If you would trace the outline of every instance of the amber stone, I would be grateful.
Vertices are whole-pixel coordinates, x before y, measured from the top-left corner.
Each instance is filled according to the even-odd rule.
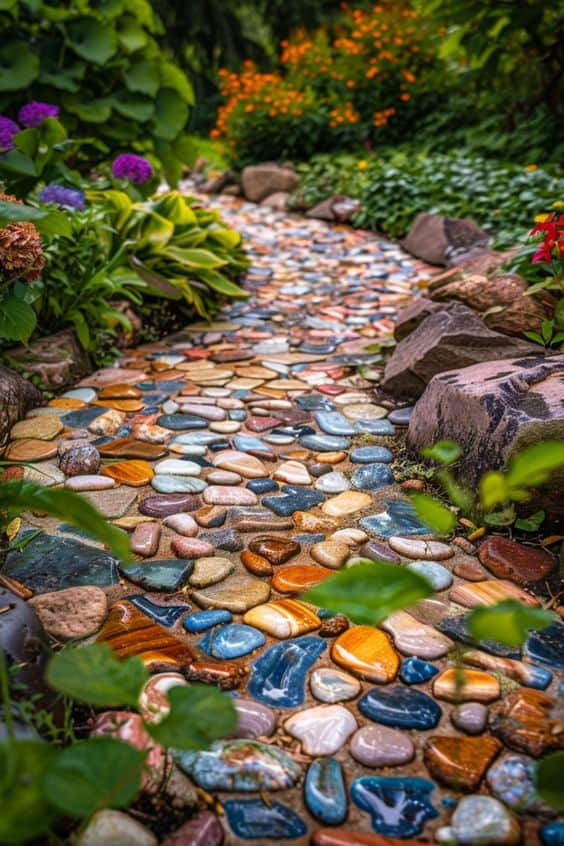
[[[114,604],[111,608],[107,620],[96,638],[97,642],[107,642],[120,659],[137,655],[152,671],[185,669],[193,662],[193,654],[189,647],[171,634],[125,599]]]
[[[133,385],[123,384],[117,384],[113,385],[110,385],[101,389],[98,395],[98,400],[109,399],[139,399],[142,395],[143,392],[138,388]]]
[[[27,418],[15,423],[11,430],[10,435],[11,439],[28,439],[51,440],[63,431],[64,425],[56,415],[46,415],[43,416]]]
[[[154,477],[154,472],[151,466],[148,462],[141,460],[131,460],[129,461],[124,461],[104,466],[101,471],[101,474],[113,478],[118,482],[133,487],[141,487],[147,484]]]
[[[131,438],[118,438],[98,447],[100,454],[105,457],[119,457],[135,459],[155,460],[167,454],[166,448],[161,445],[138,440]]]
[[[144,408],[144,404],[142,401],[135,399],[114,399],[116,400],[95,401],[92,405],[99,406],[123,412],[137,412]]]
[[[75,410],[83,408],[87,405],[84,401],[70,397],[57,397],[49,401],[48,407],[59,408],[70,410]]]
[[[394,680],[399,667],[399,658],[385,633],[371,626],[362,625],[350,628],[338,637],[331,650],[331,657],[338,665],[360,677],[371,681],[384,683]]]
[[[277,571],[272,580],[272,588],[281,593],[297,593],[302,592],[314,586],[333,574],[330,570],[313,565],[303,564],[296,564],[283,567]]]
[[[221,525],[224,523],[227,511],[225,507],[214,505],[206,505],[196,510],[193,516],[199,525],[206,528],[213,528]]]
[[[246,568],[252,573],[257,576],[267,576],[272,575],[273,571],[272,564],[265,558],[249,550],[245,550],[240,554],[241,561]]]
[[[207,684],[217,685],[223,689],[232,689],[238,687],[241,683],[246,673],[246,668],[232,661],[215,661],[209,660],[193,662],[190,666],[186,668],[186,676],[189,681],[200,682]]]
[[[509,581],[503,580],[487,580],[485,581],[458,585],[451,590],[449,596],[450,600],[466,607],[472,608],[483,605],[492,605],[507,599],[515,599],[529,606],[534,607],[540,604],[538,600]]]
[[[249,544],[249,549],[265,558],[273,565],[279,565],[284,563],[299,552],[301,547],[299,543],[285,538],[265,535],[255,538]]]
[[[490,710],[490,730],[510,748],[537,758],[550,750],[564,750],[564,721],[553,717],[551,713],[555,706],[555,700],[543,691],[522,688],[511,693]]]
[[[311,608],[298,600],[290,599],[281,599],[258,605],[246,612],[244,616],[244,622],[257,628],[275,637],[282,638],[294,637],[319,628],[321,622],[319,618]]]
[[[500,685],[497,679],[491,674],[477,670],[470,670],[458,668],[448,668],[433,680],[433,694],[436,698],[446,700],[450,702],[492,702],[500,697]]]
[[[328,534],[334,531],[337,527],[336,523],[324,517],[320,517],[309,512],[298,511],[293,513],[292,520],[296,529],[301,532],[312,533],[321,533]]]
[[[30,438],[13,441],[8,447],[4,455],[5,459],[12,461],[40,461],[49,459],[57,456],[57,446],[56,442]]]
[[[457,790],[470,791],[477,789],[486,771],[502,747],[501,743],[494,738],[488,736],[478,737],[461,737],[433,736],[428,739],[424,749],[424,761],[432,777],[444,785]]]
[[[491,536],[481,544],[478,551],[478,556],[480,560],[493,574],[502,579],[507,579],[519,585],[523,586],[540,581],[547,578],[555,567],[555,560],[551,554],[544,550],[537,547],[528,546],[500,536]]]

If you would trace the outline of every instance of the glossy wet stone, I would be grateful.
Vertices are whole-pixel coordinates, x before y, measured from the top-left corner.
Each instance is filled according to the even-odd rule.
[[[559,670],[564,669],[564,624],[556,622],[542,630],[536,631],[531,631],[525,645],[525,653],[529,659]]]
[[[361,686],[357,679],[346,673],[340,670],[327,667],[322,667],[312,671],[309,681],[312,694],[315,698],[322,702],[330,704],[355,698],[361,690]]]
[[[450,546],[441,542],[435,541],[424,541],[393,536],[389,538],[388,542],[392,550],[407,558],[435,561],[447,559],[453,556],[454,552]]]
[[[491,797],[479,795],[472,795],[461,799],[452,817],[450,826],[440,830],[441,836],[441,842],[474,843],[486,842],[492,846],[499,844],[506,846],[513,846],[521,841],[521,833],[516,820],[500,802]]]
[[[307,826],[294,810],[279,802],[272,802],[269,807],[259,799],[236,799],[226,801],[223,805],[229,825],[237,836],[252,840],[277,839],[293,839],[306,834]]]
[[[325,497],[322,493],[302,487],[291,485],[286,485],[282,487],[282,494],[277,496],[265,496],[262,500],[262,504],[278,515],[286,517],[291,515],[297,511],[308,510],[324,501]]]
[[[330,825],[338,825],[344,821],[347,815],[348,807],[347,794],[341,764],[334,758],[322,758],[312,762],[307,771],[304,789],[305,802],[311,814],[323,823]]]
[[[223,839],[223,830],[221,825],[218,820],[210,810],[201,811],[162,841],[160,846],[221,846]]]
[[[493,675],[481,671],[456,668],[448,668],[433,680],[433,693],[436,698],[452,702],[466,701],[485,702],[495,701],[500,695],[500,686],[498,681]]]
[[[128,596],[127,599],[132,604],[146,614],[157,623],[167,627],[171,627],[185,614],[189,611],[190,607],[187,603],[174,605],[154,603],[148,596],[139,593],[138,595]]]
[[[493,605],[508,599],[516,600],[530,607],[539,606],[539,601],[535,597],[508,581],[498,580],[487,580],[482,582],[460,584],[452,588],[449,594],[450,600],[468,608],[473,608],[485,605]]]
[[[135,528],[131,537],[131,551],[135,554],[145,557],[153,557],[157,552],[162,529],[158,523],[142,523]]]
[[[488,736],[480,737],[457,737],[435,736],[427,740],[424,750],[424,761],[432,777],[444,785],[457,790],[472,791],[478,787],[489,766],[501,749],[501,745],[497,739]]]
[[[420,684],[425,682],[436,676],[439,671],[433,664],[416,657],[409,657],[404,660],[401,665],[399,675],[402,681],[408,684]]]
[[[538,547],[528,546],[500,536],[493,536],[486,539],[480,546],[478,552],[479,559],[493,574],[502,579],[508,579],[521,586],[532,584],[539,582],[549,577],[555,566],[555,560],[549,552]]]
[[[350,748],[351,755],[359,762],[368,767],[378,767],[397,766],[405,764],[412,760],[415,755],[415,747],[410,737],[406,733],[381,725],[367,725],[357,731],[351,739]]]
[[[491,732],[499,737],[507,747],[518,752],[523,752],[537,758],[549,751],[564,748],[564,739],[562,733],[562,721],[553,712],[556,700],[540,690],[520,689],[511,692],[498,703],[491,706],[489,723]]]
[[[207,482],[201,479],[188,476],[176,476],[160,474],[154,477],[151,481],[151,487],[160,493],[170,494],[179,493],[200,493],[205,490],[207,486]]]
[[[183,625],[186,630],[191,633],[199,633],[220,624],[231,622],[232,616],[229,611],[222,609],[213,609],[211,610],[194,612],[188,616],[183,620]]]
[[[404,611],[394,611],[382,623],[382,628],[392,636],[394,646],[405,655],[413,655],[420,658],[431,660],[439,658],[447,654],[453,645],[452,641],[434,627],[420,622],[410,614]]]
[[[285,721],[284,726],[285,731],[300,741],[303,749],[308,755],[331,755],[338,752],[352,732],[357,729],[357,723],[355,718],[345,706],[337,704],[331,705],[322,705],[300,711]]]
[[[251,699],[235,698],[233,702],[237,715],[237,724],[231,735],[239,738],[257,739],[263,737],[269,737],[273,734],[276,727],[277,719],[276,715],[273,710]]]
[[[161,427],[175,431],[184,430],[193,430],[204,429],[208,426],[206,420],[201,417],[197,417],[191,414],[170,414],[162,415],[157,418],[157,424]]]
[[[302,435],[299,439],[300,444],[307,449],[310,449],[316,452],[331,452],[343,450],[347,450],[350,446],[350,438],[324,434],[314,435]]]
[[[375,561],[382,561],[388,563],[399,564],[401,560],[400,556],[392,550],[385,544],[374,540],[370,540],[363,545],[359,551],[362,557]]]
[[[372,498],[367,494],[354,491],[346,491],[328,500],[322,505],[322,510],[326,515],[339,518],[344,517],[366,508],[372,504]]]
[[[335,494],[344,492],[350,488],[350,482],[342,472],[335,471],[323,473],[317,480],[315,484],[315,488],[327,494]],[[310,465],[310,471],[314,475],[319,475],[314,472],[314,467]],[[325,469],[326,465],[320,463],[319,468]]]
[[[332,646],[331,655],[332,659],[344,669],[362,678],[372,681],[385,683],[394,679],[399,667],[399,659],[388,638],[384,633],[370,626],[354,626],[339,636]]]
[[[437,623],[437,628],[455,640],[471,645],[479,646],[481,650],[485,650],[499,656],[511,658],[519,658],[521,653],[519,648],[514,647],[488,640],[481,640],[478,644],[472,637],[468,629],[467,620],[468,615],[464,615],[448,616]]]
[[[256,554],[261,556],[274,565],[279,565],[285,563],[300,552],[300,544],[290,539],[270,535],[255,537],[249,544],[249,549]]]
[[[238,474],[247,479],[262,478],[267,474],[263,462],[256,457],[247,453],[234,450],[225,450],[218,453],[213,462],[216,467],[238,473]]]
[[[194,562],[190,560],[172,559],[163,559],[140,563],[121,563],[119,569],[123,577],[146,590],[153,590],[167,592],[173,592],[180,589],[187,581],[194,567]]]
[[[105,476],[87,474],[89,475],[81,475],[68,478],[65,482],[65,488],[79,492],[107,490],[113,488],[116,484],[115,480]]]
[[[311,608],[297,599],[278,599],[265,604],[256,605],[244,615],[244,622],[254,626],[274,637],[283,638],[291,637],[314,630],[320,626],[321,622],[319,618]]]
[[[184,513],[167,516],[163,521],[163,525],[164,525],[172,529],[179,534],[188,537],[193,537],[197,535],[199,530],[196,522],[192,516]]]
[[[364,447],[357,447],[351,450],[349,457],[351,462],[361,464],[384,463],[391,463],[393,456],[388,448],[379,446],[366,446]]]
[[[243,613],[249,609],[268,600],[270,593],[269,584],[253,578],[237,577],[194,591],[192,598],[197,604],[204,608],[217,607],[225,609],[235,613]],[[244,620],[251,624],[252,620]]]
[[[496,761],[487,774],[486,780],[489,788],[495,797],[511,808],[517,811],[532,810],[541,805],[541,801],[537,795],[534,784],[535,765],[533,761],[521,755],[511,755],[500,760]]]
[[[359,526],[364,529],[370,534],[374,534],[388,539],[399,534],[415,536],[420,535],[428,535],[430,531],[418,518],[412,504],[403,500],[395,500],[387,503],[385,510],[377,514],[365,517],[359,520]]]
[[[553,677],[551,672],[541,667],[523,663],[517,660],[491,655],[478,650],[468,650],[463,653],[463,660],[465,664],[496,672],[515,680],[526,686],[543,690],[551,683]]]
[[[442,713],[440,706],[427,694],[416,689],[397,685],[392,687],[374,688],[365,693],[358,702],[358,708],[362,714],[375,722],[394,728],[426,730],[433,728],[438,724]]]
[[[488,716],[488,710],[486,706],[478,702],[466,702],[453,709],[451,713],[451,720],[453,724],[458,730],[471,735],[478,735],[482,734],[486,727]]]
[[[437,817],[438,813],[431,801],[431,795],[436,786],[432,782],[419,778],[394,778],[369,776],[355,779],[350,788],[351,798],[358,807],[370,815],[372,828],[380,834],[392,837],[407,838],[421,833],[426,822]]]
[[[350,554],[350,549],[346,544],[335,541],[323,541],[313,545],[310,551],[311,557],[316,561],[324,566],[334,570],[338,569],[343,566]]]
[[[209,750],[194,752],[185,752],[178,755],[177,760],[181,768],[201,787],[208,791],[251,792],[279,790],[292,787],[301,775],[301,767],[285,752],[272,745],[266,745],[247,738],[215,742]]]
[[[541,828],[540,832],[540,836],[543,846],[563,846],[564,842],[564,822],[551,822]]]
[[[326,648],[326,643],[322,638],[315,636],[307,636],[284,641],[271,646],[254,663],[248,685],[248,693],[260,702],[275,708],[287,708],[296,707],[303,704],[305,696],[305,684],[307,672]]]
[[[378,490],[394,483],[394,476],[388,464],[382,463],[372,463],[370,464],[364,464],[353,472],[351,478],[352,487],[359,490]]]
[[[198,645],[207,654],[218,659],[231,659],[238,658],[251,653],[265,643],[265,638],[262,632],[248,625],[234,623],[212,629]]]
[[[343,436],[348,436],[356,434],[354,427],[344,415],[338,412],[317,411],[314,416],[317,423],[322,431],[328,435]]]

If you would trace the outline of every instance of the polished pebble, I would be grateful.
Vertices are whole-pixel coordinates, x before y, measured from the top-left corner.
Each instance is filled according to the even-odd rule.
[[[367,725],[357,731],[352,738],[350,746],[351,755],[362,764],[369,767],[379,767],[398,766],[408,763],[415,756],[415,749],[412,739],[406,734],[382,725]]]

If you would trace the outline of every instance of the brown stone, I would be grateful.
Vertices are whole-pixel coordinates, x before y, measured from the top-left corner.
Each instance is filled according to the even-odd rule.
[[[376,834],[355,832],[339,828],[320,828],[312,834],[311,841],[312,846],[421,846],[421,841],[392,838]],[[431,841],[426,841],[427,846],[433,846]]]
[[[424,212],[417,215],[408,235],[402,242],[402,246],[406,251],[428,263],[445,266],[456,263],[462,256],[466,257],[470,254],[475,254],[486,250],[491,237],[471,219],[460,219]]]
[[[249,549],[253,552],[265,558],[273,565],[279,565],[286,562],[300,551],[300,544],[287,538],[271,536],[261,536],[252,540],[249,544]]]
[[[43,403],[43,398],[40,392],[32,383],[25,380],[20,375],[5,367],[0,366],[0,445],[4,444],[13,425],[33,408]]]
[[[273,571],[272,564],[264,557],[249,550],[245,550],[240,554],[241,561],[246,568],[248,570],[256,576],[267,576],[272,575]]]
[[[424,749],[424,761],[432,777],[444,785],[453,789],[471,792],[477,789],[488,767],[502,748],[501,742],[489,736],[479,737],[459,737],[433,736],[428,739]]]
[[[52,458],[57,455],[57,447],[56,442],[31,438],[27,439],[17,440],[9,444],[4,457],[10,461],[40,461]]]
[[[107,457],[138,459],[142,459],[150,461],[155,460],[167,454],[167,450],[163,446],[146,442],[132,438],[118,438],[99,446],[99,451],[102,456]]]
[[[37,439],[50,441],[63,431],[63,425],[58,417],[54,415],[49,414],[43,416],[27,418],[18,422],[12,427],[10,435],[12,439]]]
[[[292,192],[298,183],[298,178],[295,172],[289,168],[281,167],[277,163],[268,162],[243,168],[241,176],[241,185],[245,197],[253,202],[259,202],[269,196],[278,192]]]
[[[272,588],[281,593],[301,593],[318,584],[325,579],[334,574],[329,570],[314,565],[302,564],[295,564],[286,566],[278,569],[272,580]]]
[[[213,658],[206,661],[196,661],[186,668],[186,676],[189,681],[200,682],[207,684],[216,685],[223,689],[234,689],[240,685],[246,673],[246,669],[242,666],[232,661],[213,661]]]
[[[134,487],[141,487],[146,485],[153,478],[154,474],[152,467],[148,462],[141,460],[128,460],[104,466],[101,470],[101,474],[114,479],[119,483]]]
[[[555,568],[555,560],[550,553],[538,547],[528,546],[501,536],[490,536],[480,546],[478,552],[479,559],[493,574],[502,579],[508,579],[519,585],[524,586],[538,582],[547,578]]]
[[[329,637],[337,637],[349,628],[349,623],[347,618],[342,614],[337,614],[334,616],[323,620],[318,633],[321,637],[331,638]]]
[[[523,752],[537,758],[548,752],[564,749],[564,721],[552,717],[551,712],[556,703],[553,698],[543,691],[522,688],[511,693],[490,710],[490,730],[509,747],[519,752]]]
[[[94,586],[78,586],[33,597],[28,602],[34,609],[47,632],[55,638],[64,641],[74,638],[83,638],[94,634],[101,626],[107,616],[107,599],[103,590]]]

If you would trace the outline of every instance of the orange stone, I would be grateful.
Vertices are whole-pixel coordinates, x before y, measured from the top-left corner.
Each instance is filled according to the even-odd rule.
[[[144,407],[144,403],[136,399],[118,399],[114,400],[106,400],[104,401],[98,400],[92,403],[94,405],[125,412],[136,412],[142,410]]]
[[[501,743],[493,737],[486,736],[480,737],[462,737],[432,736],[428,740],[424,749],[424,761],[432,777],[444,785],[457,790],[472,791],[477,789],[486,771],[502,747]]]
[[[14,441],[9,445],[5,453],[4,458],[11,461],[40,461],[50,459],[57,455],[57,446],[56,442],[31,438]]]
[[[490,710],[490,724],[492,732],[497,736],[510,748],[519,752],[524,752],[537,758],[549,751],[564,750],[564,721],[552,713],[557,702],[544,691],[522,688],[511,693]]]
[[[246,568],[248,570],[256,576],[267,576],[272,575],[273,571],[272,564],[264,557],[249,550],[245,550],[240,554],[241,561]]]
[[[151,466],[148,462],[141,460],[132,460],[119,462],[103,467],[100,474],[113,478],[119,483],[134,487],[141,487],[149,483],[154,476],[154,472]]]
[[[117,384],[113,385],[110,385],[102,389],[98,394],[98,400],[109,399],[138,399],[142,396],[143,392],[138,388],[133,385],[123,384]]]
[[[329,576],[334,574],[329,570],[314,565],[304,564],[295,564],[280,568],[273,577],[272,582],[272,587],[280,593],[298,593],[306,590],[318,584]]]
[[[160,445],[134,439],[135,438],[118,438],[99,446],[99,451],[102,456],[107,457],[120,457],[138,459],[155,460],[167,454],[167,449]]]
[[[326,452],[324,453],[319,453],[315,455],[315,460],[320,463],[327,463],[333,465],[341,462],[345,460],[348,455],[344,452]]]
[[[400,661],[386,634],[371,626],[362,625],[352,627],[337,638],[331,650],[331,657],[338,665],[360,677],[370,681],[386,683],[392,681],[397,673]]]
[[[317,830],[312,834],[311,841],[312,846],[422,846],[421,841],[408,840],[392,838],[376,834],[355,832],[339,828],[322,828]],[[427,846],[434,846],[430,841],[426,841]]]
[[[108,643],[118,658],[122,659],[132,656],[138,656],[152,671],[185,669],[193,662],[193,653],[181,640],[173,636],[125,599],[112,605],[108,618],[95,641]]]
[[[273,601],[256,606],[245,613],[243,621],[275,637],[286,638],[306,633],[320,627],[321,621],[315,612],[307,605],[297,600],[289,599],[273,600]]]
[[[472,608],[484,605],[492,605],[507,599],[515,599],[531,607],[540,606],[540,601],[508,580],[487,580],[478,582],[461,584],[451,589],[449,596],[450,600],[466,607]]]
[[[71,410],[80,409],[86,407],[86,403],[78,399],[70,397],[58,397],[49,401],[48,405],[49,407],[60,408]]]

